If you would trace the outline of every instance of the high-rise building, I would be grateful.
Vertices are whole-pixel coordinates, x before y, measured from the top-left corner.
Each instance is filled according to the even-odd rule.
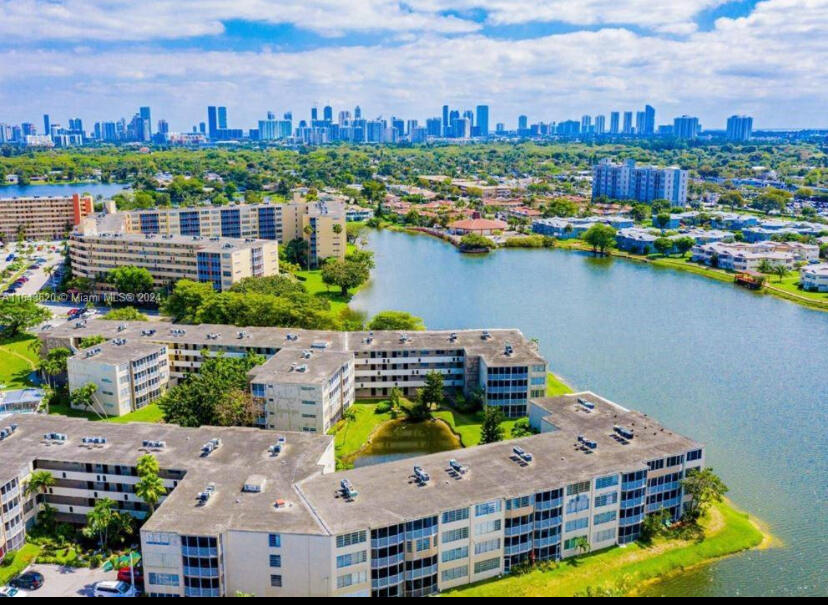
[[[167,134],[169,131],[169,126],[167,121],[163,119],[159,119],[157,126],[159,135],[160,134]]]
[[[610,134],[619,134],[619,111],[615,111],[610,113]]]
[[[45,136],[49,136],[51,131],[50,118],[49,114],[44,114],[43,116],[44,128],[44,134]]]
[[[596,135],[603,135],[605,132],[605,115],[596,115],[595,120],[594,131]]]
[[[583,115],[581,119],[580,128],[580,132],[583,134],[589,134],[592,130],[592,117],[589,115]]]
[[[737,141],[747,141],[751,139],[752,133],[752,125],[753,121],[752,117],[743,115],[734,115],[727,118],[726,135],[727,139]]]
[[[645,112],[643,111],[636,112],[635,130],[635,134],[639,136],[643,136],[644,132],[645,118]]]
[[[318,111],[317,107],[313,106],[311,109],[311,122],[316,122],[318,119]]]
[[[362,113],[361,109],[359,105],[357,105],[354,110],[354,120],[358,120],[362,118]]]
[[[478,105],[476,108],[476,116],[477,134],[481,137],[488,137],[489,133],[489,105]]]
[[[442,136],[442,119],[439,117],[434,117],[426,119],[426,131],[428,136],[438,137]]]
[[[330,122],[329,123],[333,121],[333,110],[331,106],[330,105],[326,105],[323,109],[323,118],[326,122]]]
[[[442,136],[446,137],[450,136],[450,132],[451,126],[449,120],[449,105],[443,105],[442,110],[442,125],[443,127],[442,132]]]
[[[139,107],[139,114],[142,120],[145,120],[147,135],[151,137],[151,112],[150,107],[146,106]]]
[[[528,130],[528,117],[525,115],[520,115],[518,118],[518,135],[525,135]]]
[[[646,105],[644,113],[644,126],[642,134],[645,136],[653,136],[655,133],[655,109],[650,105]]]
[[[218,106],[218,129],[228,129],[227,114],[227,110],[225,106]]]
[[[208,126],[208,131],[207,133],[210,139],[215,139],[218,128],[217,108],[214,106],[208,106],[208,118],[207,122]]]
[[[649,203],[657,199],[667,199],[673,206],[684,207],[687,199],[687,190],[688,172],[677,167],[659,168],[652,166],[636,166],[635,160],[628,160],[621,164],[613,164],[609,158],[605,158],[593,167],[593,198],[605,196],[611,199],[632,200]]]
[[[700,129],[698,118],[686,115],[683,115],[674,119],[673,128],[673,136],[680,139],[694,139],[698,136]]]
[[[632,115],[632,111],[625,111],[623,115],[623,123],[622,134],[627,135],[631,135],[633,131]]]

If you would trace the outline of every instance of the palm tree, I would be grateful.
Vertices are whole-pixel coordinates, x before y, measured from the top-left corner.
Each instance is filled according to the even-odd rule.
[[[115,510],[115,503],[112,499],[106,498],[102,498],[96,502],[93,509],[87,513],[87,524],[82,531],[88,537],[98,537],[101,550],[103,550],[108,543],[109,531],[117,514]]]
[[[575,547],[577,551],[581,554],[588,552],[590,548],[590,544],[586,536],[581,536],[575,539]]]
[[[154,474],[157,475],[160,469],[156,458],[151,454],[146,454],[138,458],[136,465],[137,473],[139,477],[143,477]]]
[[[161,478],[157,475],[150,474],[141,478],[135,485],[135,494],[149,506],[150,515],[154,514],[155,507],[158,502],[166,493],[166,489]]]
[[[49,351],[45,359],[41,361],[40,369],[48,378],[49,385],[54,388],[53,378],[65,373],[67,369],[67,359],[72,356],[72,351],[65,347],[58,347]]]
[[[55,484],[55,480],[52,474],[48,471],[44,470],[34,471],[24,485],[24,496],[30,496],[33,494],[40,494],[45,492],[45,490]]]

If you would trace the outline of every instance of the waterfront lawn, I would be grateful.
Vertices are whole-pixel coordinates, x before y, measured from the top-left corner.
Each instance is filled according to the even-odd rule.
[[[28,375],[39,366],[39,351],[40,341],[34,336],[26,334],[11,338],[0,340],[0,384],[4,384],[4,390],[25,388],[32,385]]]
[[[381,424],[391,419],[391,412],[376,413],[376,408],[380,401],[368,400],[358,400],[348,409],[354,412],[354,420],[343,419],[328,431],[335,436],[335,450],[337,460],[346,463],[365,445],[373,431]]]
[[[40,552],[40,546],[26,542],[19,550],[8,553],[0,566],[0,585],[6,585],[12,579],[18,575],[32,563]]]
[[[348,298],[342,297],[338,287],[333,286],[329,286],[322,281],[321,270],[308,270],[304,271],[297,271],[295,274],[299,279],[309,293],[327,299],[330,303],[333,312],[338,312],[347,307]],[[351,289],[348,294],[351,296],[357,292],[357,289]]]
[[[481,439],[483,416],[482,410],[471,414],[461,412],[452,408],[445,407],[433,413],[435,418],[443,419],[460,437],[463,447],[471,447],[479,444]],[[504,439],[511,439],[511,430],[518,418],[507,418],[500,424],[504,429]]]
[[[567,394],[574,392],[572,388],[550,371],[547,375],[547,389],[546,396],[551,397]]]
[[[498,579],[486,581],[443,593],[447,596],[462,596],[479,597],[570,596],[585,595],[588,591],[592,594],[623,595],[635,593],[653,581],[714,559],[759,546],[767,537],[747,515],[735,509],[726,501],[713,506],[707,517],[703,520],[705,539],[701,541],[678,539],[657,539],[651,545],[632,544],[622,547],[614,547],[539,568],[522,575],[511,575]]]
[[[107,418],[106,422],[118,423],[141,422],[158,423],[163,422],[163,412],[157,403],[151,403],[138,410],[122,416]]]

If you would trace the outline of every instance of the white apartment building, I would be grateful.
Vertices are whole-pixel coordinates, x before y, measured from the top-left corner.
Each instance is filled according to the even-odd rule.
[[[691,250],[691,260],[709,265],[714,265],[721,269],[737,271],[757,271],[764,261],[774,265],[781,265],[790,270],[794,269],[797,263],[818,259],[819,247],[795,242],[782,242],[766,241],[755,243],[731,242],[714,242],[696,245]]]
[[[38,502],[23,497],[21,487],[32,470],[49,470],[57,482],[41,500],[59,508],[61,519],[79,522],[99,497],[112,497],[120,508],[142,518],[147,509],[133,494],[136,458],[147,452],[157,456],[169,493],[140,530],[145,582],[149,596],[232,596],[238,591],[262,597],[331,596],[422,596],[507,573],[520,562],[564,559],[577,554],[583,537],[592,551],[637,539],[645,515],[664,508],[677,518],[688,500],[680,483],[687,473],[704,465],[703,446],[665,428],[649,417],[587,392],[532,401],[529,418],[539,434],[519,439],[334,472],[333,436],[291,432],[275,437],[273,432],[237,427],[184,428],[173,425],[94,423],[81,419],[38,415],[14,416],[15,426],[0,443],[0,454],[7,463],[0,467],[0,489],[4,498],[3,520],[10,529],[0,536],[0,553],[20,546],[25,536],[25,522],[37,512]]]
[[[800,271],[800,284],[803,289],[807,291],[828,292],[828,263],[820,263],[802,267]]]
[[[96,385],[93,401],[95,411],[104,416],[119,416],[138,410],[162,395],[169,385],[169,363],[167,346],[163,344],[123,338],[116,338],[79,351],[67,360],[68,387],[71,392],[91,383]]]
[[[659,168],[652,166],[636,166],[635,160],[627,160],[621,164],[614,164],[606,157],[593,167],[593,177],[592,198],[605,196],[611,199],[632,200],[648,203],[658,199],[667,199],[672,206],[685,207],[687,200],[688,172],[677,167]]]

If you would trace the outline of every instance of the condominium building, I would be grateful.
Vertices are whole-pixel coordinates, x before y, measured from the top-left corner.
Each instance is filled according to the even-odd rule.
[[[71,196],[45,196],[0,198],[0,240],[12,241],[21,237],[31,240],[55,240],[62,239],[85,217],[93,213],[93,202],[91,196],[82,196],[75,194]]]
[[[167,287],[182,279],[212,283],[217,291],[225,290],[243,278],[278,274],[278,243],[266,240],[214,237],[97,232],[93,221],[89,219],[84,227],[72,233],[69,238],[69,255],[74,276],[93,279],[101,290],[112,289],[111,285],[104,283],[109,271],[118,267],[129,265],[147,269],[153,277],[156,286]]]
[[[716,242],[696,245],[691,249],[692,260],[723,269],[738,271],[757,271],[764,262],[774,265],[781,265],[791,271],[797,264],[817,260],[819,252],[818,246],[793,242],[781,242],[765,241],[757,243],[732,242],[734,243]]]
[[[92,397],[92,409],[104,416],[120,416],[139,409],[156,399],[165,391],[169,383],[169,364],[167,347],[163,344],[124,338],[117,338],[81,350],[67,360],[68,388],[72,392],[90,383],[97,387]]]
[[[611,199],[634,200],[647,203],[657,199],[667,199],[673,207],[685,207],[687,200],[688,172],[677,167],[659,168],[652,166],[636,166],[635,160],[628,160],[621,164],[614,164],[607,157],[593,167],[592,199],[605,196]]]
[[[126,339],[128,343],[147,342],[166,345],[168,351],[170,379],[176,382],[201,365],[204,354],[238,356],[252,352],[273,360],[252,373],[251,383],[269,385],[283,384],[283,391],[296,393],[296,384],[316,387],[316,401],[330,402],[330,408],[317,413],[317,419],[335,417],[339,408],[350,404],[352,391],[357,398],[384,398],[396,387],[410,398],[423,386],[429,371],[443,374],[445,389],[467,393],[480,389],[487,405],[498,406],[508,417],[525,416],[529,399],[544,396],[546,385],[547,365],[535,346],[517,330],[480,330],[403,332],[393,331],[347,332],[258,327],[239,328],[225,325],[179,325],[166,322],[117,322],[98,319],[65,324],[42,331],[40,337],[47,351],[57,346],[76,349],[82,337],[100,335],[107,339]],[[278,429],[288,429],[278,408],[283,400],[275,396],[274,409],[261,424]],[[285,394],[285,410],[294,410],[297,396]],[[307,366],[307,372],[290,372],[293,363]],[[310,352],[308,359],[299,359],[299,352]],[[341,383],[339,395],[331,383]],[[255,396],[271,392],[267,386]],[[283,356],[277,354],[284,350],[292,352]]]
[[[203,206],[126,211],[118,213],[125,232],[148,235],[196,236],[207,237],[253,238],[277,241],[283,245],[295,239],[302,239],[307,242],[311,266],[317,266],[321,260],[329,257],[344,258],[347,244],[345,225],[346,215],[344,203],[323,201],[309,202],[296,200],[288,203],[236,204],[228,206]]]
[[[822,263],[804,266],[800,271],[800,285],[805,291],[828,292],[828,263]]]
[[[728,140],[743,141],[750,141],[752,134],[753,118],[749,116],[732,115],[727,119],[726,128],[726,136]]]
[[[578,554],[584,543],[593,551],[637,539],[645,515],[665,509],[676,519],[688,501],[680,481],[704,464],[703,446],[660,425],[654,419],[587,392],[553,398],[539,398],[530,404],[530,421],[539,434],[519,439],[334,472],[333,436],[291,432],[282,434],[239,427],[184,428],[173,425],[94,423],[81,419],[41,415],[15,416],[0,445],[0,490],[4,501],[0,553],[21,546],[25,538],[25,525],[42,505],[32,496],[24,497],[22,487],[33,470],[48,470],[56,479],[41,501],[57,508],[60,520],[82,522],[97,498],[110,497],[120,509],[144,518],[148,509],[134,494],[136,458],[149,452],[157,457],[168,493],[140,530],[145,584],[149,596],[231,596],[241,591],[259,596],[421,596],[508,573],[519,563],[563,559]]]

